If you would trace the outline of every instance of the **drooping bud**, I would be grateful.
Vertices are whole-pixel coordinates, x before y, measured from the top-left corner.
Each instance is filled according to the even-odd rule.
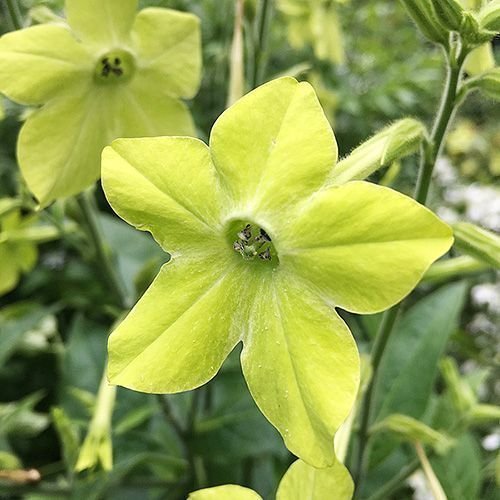
[[[426,130],[423,124],[416,120],[408,118],[398,121],[379,132],[370,139],[359,146],[333,168],[328,183],[338,185],[343,184],[351,180],[359,180],[364,179],[377,170],[417,151],[426,135]]]
[[[449,35],[448,31],[438,20],[432,4],[430,0],[401,0],[411,18],[412,18],[421,32],[425,36],[430,40],[438,44],[447,45]]]
[[[432,0],[432,2],[438,21],[444,26],[450,30],[457,31],[460,29],[464,13],[464,10],[460,4],[455,0]]]
[[[465,253],[483,261],[500,270],[500,237],[489,231],[470,223],[461,222],[453,225],[453,229],[455,238],[455,245]]]
[[[447,435],[432,428],[420,421],[406,415],[400,414],[392,414],[376,424],[370,429],[370,433],[384,431],[393,433],[405,440],[412,442],[418,442],[432,447],[437,453],[442,454],[446,452],[453,443],[453,440]]]
[[[470,256],[465,255],[449,259],[439,261],[433,264],[426,273],[423,278],[423,282],[433,283],[452,280],[452,279],[483,271],[490,268],[490,265]]]

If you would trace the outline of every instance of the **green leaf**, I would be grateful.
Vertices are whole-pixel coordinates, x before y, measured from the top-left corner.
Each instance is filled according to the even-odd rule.
[[[481,480],[481,466],[480,450],[475,440],[472,435],[466,434],[458,440],[457,444],[444,456],[431,460],[433,468],[449,500],[478,499]]]
[[[146,8],[137,15],[131,35],[135,38],[138,56],[140,62],[138,78],[153,82],[169,94],[176,97],[192,98],[197,93],[201,79],[201,45],[200,22],[199,18],[191,14],[162,8]]]
[[[481,90],[487,97],[500,102],[500,68],[495,67],[486,71],[478,76],[467,81],[464,86],[465,92],[476,89]]]
[[[46,309],[34,303],[19,303],[0,309],[0,365],[3,366],[9,358],[15,351],[21,343],[26,332],[35,329],[50,312]]]
[[[276,500],[286,500],[325,499],[329,498],[337,500],[351,500],[354,489],[354,485],[348,471],[344,465],[338,462],[332,467],[324,469],[317,469],[310,466],[300,460],[292,464],[282,479],[277,492]]]
[[[280,432],[288,449],[309,463],[323,468],[334,463],[333,437],[352,407],[359,382],[359,361],[356,346],[346,325],[312,289],[289,275],[284,275],[281,280],[276,280],[270,292],[266,291],[265,283],[257,293],[265,300],[257,301],[251,314],[256,321],[250,333],[243,338],[244,347],[241,358],[244,375],[251,393],[262,412]]]
[[[222,486],[214,487],[196,491],[189,494],[188,500],[262,500],[262,497],[252,490],[236,485],[224,485]]]
[[[463,305],[467,288],[466,283],[458,283],[441,288],[424,298],[407,311],[396,327],[388,342],[384,355],[381,361],[378,380],[375,391],[374,407],[377,422],[392,413],[400,413],[419,419],[424,415],[438,371],[438,361],[443,352],[449,337],[457,326]],[[395,445],[387,440],[377,440],[378,449],[375,453],[375,461],[386,455]]]
[[[114,46],[119,46],[123,43],[128,41],[136,13],[138,0],[65,0],[65,8],[66,16],[71,27],[79,39],[89,44],[104,45],[105,47]]]
[[[306,83],[298,83],[295,79],[286,77],[264,85],[246,95],[219,117],[211,131],[210,146],[214,165],[238,209],[245,210],[247,206],[271,217],[280,217],[282,211],[308,196],[320,187],[337,160],[337,145],[329,123],[322,110],[312,87]]]
[[[93,72],[93,63],[91,55],[83,46],[76,41],[69,30],[65,26],[50,24],[32,27],[9,33],[0,38],[0,91],[16,102],[32,105],[41,104],[54,97],[61,94],[61,89],[69,91],[74,87],[82,84],[88,74]]]
[[[390,189],[364,182],[356,181],[339,186],[331,187],[320,192],[312,200],[282,231],[280,242],[283,248],[279,258],[306,280],[312,282],[331,298],[334,304],[344,309],[359,313],[372,313],[384,310],[398,302],[416,286],[431,263],[448,250],[452,242],[452,230],[427,209],[409,198]],[[309,231],[314,226],[314,237]]]
[[[389,165],[395,161],[417,151],[426,135],[426,130],[422,123],[409,117],[398,121],[376,133],[373,137],[359,146],[336,165],[329,176],[328,183],[338,185],[343,184],[351,180],[363,180],[382,167]]]

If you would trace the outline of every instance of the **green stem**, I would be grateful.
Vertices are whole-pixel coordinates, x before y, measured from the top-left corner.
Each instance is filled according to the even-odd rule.
[[[254,52],[253,69],[252,77],[250,83],[252,89],[256,88],[262,81],[265,64],[265,54],[268,37],[268,26],[270,22],[272,6],[272,1],[268,0],[261,0],[254,36],[254,41],[253,48]]]
[[[457,97],[463,63],[467,54],[461,49],[455,57],[453,52],[447,55],[447,78],[439,110],[436,116],[429,141],[423,152],[419,169],[419,174],[415,190],[414,197],[419,203],[426,204],[433,171],[444,141],[445,135],[456,109],[458,103]],[[368,429],[372,420],[374,390],[377,382],[380,362],[392,332],[399,311],[402,303],[399,303],[384,313],[381,325],[375,339],[372,352],[372,365],[373,373],[363,401],[353,473],[356,485],[355,498],[359,498],[368,465]]]
[[[99,266],[100,270],[110,289],[115,295],[122,308],[127,309],[130,305],[128,295],[120,279],[115,271],[113,264],[107,251],[106,250],[97,215],[97,210],[94,204],[94,201],[89,198],[89,193],[85,192],[77,196],[77,201],[81,211],[87,229],[88,235],[95,249],[96,264]]]
[[[5,0],[5,8],[11,24],[15,31],[23,28],[23,24],[22,17],[19,7],[16,0]]]

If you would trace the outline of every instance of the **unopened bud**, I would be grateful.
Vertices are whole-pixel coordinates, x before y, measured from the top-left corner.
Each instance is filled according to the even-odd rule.
[[[461,222],[453,225],[453,229],[455,238],[455,245],[465,253],[491,265],[500,270],[500,237],[494,233],[470,223]]]
[[[481,27],[478,20],[475,15],[470,12],[464,12],[464,13],[459,31],[466,45],[470,47],[476,47],[490,41],[495,36],[495,32]]]
[[[412,18],[423,35],[432,41],[439,44],[446,45],[448,41],[449,34],[447,29],[439,23],[431,1],[432,0],[401,0],[411,18]]]
[[[462,6],[455,0],[432,0],[432,2],[438,21],[444,26],[450,30],[455,31],[459,31],[464,13]]]

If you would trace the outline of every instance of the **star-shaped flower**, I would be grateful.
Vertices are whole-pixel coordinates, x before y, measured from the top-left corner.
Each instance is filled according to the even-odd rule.
[[[333,436],[351,408],[358,387],[359,361],[356,346],[348,328],[336,312],[335,307],[358,313],[374,313],[392,306],[412,290],[431,263],[449,249],[452,242],[452,230],[424,207],[396,191],[361,181],[329,186],[325,183],[337,160],[337,148],[334,136],[311,86],[288,77],[271,82],[248,94],[225,112],[213,127],[209,147],[193,138],[146,138],[117,140],[103,152],[103,184],[109,202],[120,216],[140,230],[147,230],[172,257],[131,312],[109,338],[109,378],[112,383],[147,392],[172,393],[196,388],[212,378],[235,346],[242,340],[241,363],[248,387],[259,408],[282,435],[288,448],[311,465],[322,467],[334,463]]]
[[[194,135],[194,128],[188,108],[177,98],[190,98],[196,93],[200,80],[201,59],[199,22],[197,16],[159,8],[147,8],[136,14],[137,0],[65,0],[68,26],[61,23],[39,25],[4,35],[0,40],[0,91],[16,102],[42,107],[30,116],[20,132],[18,151],[20,167],[28,185],[43,206],[57,198],[76,194],[92,184],[100,175],[100,153],[114,138],[165,135]]]

